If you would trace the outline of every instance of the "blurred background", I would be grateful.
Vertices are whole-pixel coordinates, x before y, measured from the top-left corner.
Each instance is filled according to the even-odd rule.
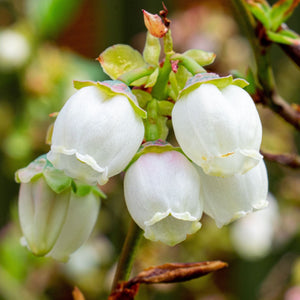
[[[103,189],[109,197],[103,201],[96,228],[88,242],[77,251],[68,263],[62,264],[47,258],[36,258],[20,245],[21,233],[18,220],[17,204],[18,186],[14,181],[14,171],[27,165],[40,154],[48,152],[49,147],[45,142],[46,131],[53,120],[48,114],[59,111],[64,103],[75,91],[71,80],[102,80],[107,78],[95,58],[109,46],[118,43],[126,43],[141,51],[145,41],[145,31],[141,9],[157,14],[162,8],[161,0],[0,0],[0,230],[0,300],[63,300],[72,299],[72,289],[76,284],[88,299],[105,299],[109,293],[116,262],[125,236],[129,218],[125,208],[122,185],[122,175],[114,177]],[[182,243],[172,248],[143,239],[134,266],[133,275],[147,267],[168,262],[188,262],[220,259],[229,263],[229,268],[190,282],[178,284],[142,286],[136,299],[236,300],[272,299],[300,300],[300,172],[267,161],[270,184],[270,206],[267,210],[256,213],[219,230],[209,217],[204,217],[202,229]],[[247,41],[236,22],[229,1],[208,0],[166,1],[173,35],[175,51],[182,52],[190,48],[199,48],[217,53],[216,61],[208,70],[226,75],[235,70],[244,73],[253,63],[252,53]],[[268,109],[258,106],[264,128],[262,149],[271,153],[300,153],[300,134]],[[288,101],[300,104],[300,74],[298,69],[277,47],[273,47],[272,60],[279,91]],[[287,23],[295,31],[300,32],[300,8]]]

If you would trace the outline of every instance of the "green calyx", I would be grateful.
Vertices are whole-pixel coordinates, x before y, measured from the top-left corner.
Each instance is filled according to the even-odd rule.
[[[99,196],[99,197],[106,198],[106,196],[99,188],[95,186],[91,186],[75,181],[61,170],[56,169],[47,158],[45,153],[39,157],[32,162],[26,167],[19,170],[15,173],[15,178],[16,182],[21,183],[26,183],[33,182],[43,177],[47,184],[54,192],[58,194],[70,188],[77,195],[81,197],[86,195],[92,192]]]
[[[180,97],[191,92],[199,87],[203,84],[213,84],[219,88],[219,89],[223,89],[229,85],[234,85],[238,86],[242,88],[246,87],[249,83],[245,80],[240,78],[234,79],[233,79],[232,75],[221,77],[218,75],[214,73],[200,73],[202,74],[197,74],[193,77],[188,80],[184,88],[180,91],[179,96]]]
[[[158,139],[160,140],[145,142],[147,143],[142,144],[140,148],[133,158],[129,164],[126,168],[125,171],[136,161],[143,155],[149,153],[161,153],[169,151],[177,151],[181,153],[182,154],[184,154],[180,147],[175,147],[168,143],[168,142]]]
[[[147,113],[143,109],[139,107],[138,102],[135,96],[131,91],[129,87],[121,81],[117,80],[108,80],[106,81],[99,82],[87,81],[73,81],[74,86],[76,89],[80,89],[84,87],[91,86],[95,86],[101,90],[103,92],[109,97],[113,97],[117,95],[122,95],[126,97],[129,101],[134,110],[141,118],[145,118],[147,117]]]

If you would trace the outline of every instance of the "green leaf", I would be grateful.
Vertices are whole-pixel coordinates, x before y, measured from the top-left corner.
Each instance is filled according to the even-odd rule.
[[[33,23],[39,35],[43,37],[51,37],[56,36],[59,32],[63,30],[70,20],[74,15],[82,2],[82,0],[74,0],[70,1],[64,0],[43,0],[39,1],[33,0],[26,0],[28,20]]]
[[[159,38],[157,38],[150,34],[148,30],[147,33],[147,35],[145,47],[143,52],[143,56],[145,61],[150,64],[157,65],[159,64],[159,60],[161,49]]]
[[[255,17],[258,20],[264,25],[266,29],[269,29],[271,26],[271,17],[270,19],[271,8],[267,1],[263,0],[256,1],[254,0],[249,0],[251,1],[247,1],[248,8],[249,8],[251,12]]]
[[[202,50],[196,49],[191,49],[187,51],[182,54],[195,60],[199,65],[204,66],[208,65],[214,62],[216,55],[212,52],[207,52]]]
[[[270,15],[272,24],[271,29],[275,32],[283,22],[284,23],[292,14],[294,10],[299,3],[299,1],[297,0],[281,0],[274,4],[272,7]]]
[[[112,79],[116,79],[123,74],[133,70],[147,65],[143,57],[138,51],[127,45],[119,44],[107,48],[104,52],[103,51],[100,55],[98,59],[105,73],[109,75]]]
[[[299,45],[300,43],[300,37],[298,36],[296,36],[296,38],[290,33],[285,30],[286,31],[281,31],[277,33],[275,33],[271,31],[267,31],[266,33],[269,39],[270,40],[276,43],[291,45]]]

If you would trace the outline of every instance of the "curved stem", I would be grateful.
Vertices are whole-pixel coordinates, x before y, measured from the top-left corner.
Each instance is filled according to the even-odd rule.
[[[261,24],[256,22],[246,6],[245,0],[230,0],[238,13],[237,15],[239,23],[243,26],[253,49],[256,63],[256,92],[251,96],[258,102],[260,102],[265,105],[278,114],[285,120],[291,124],[297,129],[300,130],[300,113],[281,97],[276,90],[276,86],[270,60],[270,42],[264,38],[264,29]]]
[[[132,268],[133,260],[134,256],[135,256],[138,244],[142,235],[142,231],[135,223],[131,218],[131,223],[128,230],[126,238],[124,242],[114,278],[112,287],[112,291],[115,290],[119,281],[124,281],[128,280]]]

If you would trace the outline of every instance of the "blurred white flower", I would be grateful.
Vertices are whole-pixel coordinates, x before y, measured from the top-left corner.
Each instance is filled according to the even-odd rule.
[[[131,165],[125,175],[124,184],[125,199],[129,212],[134,220],[145,232],[144,236],[149,239],[155,241],[160,241],[169,245],[174,245],[186,239],[186,235],[194,233],[201,227],[200,220],[202,213],[202,204],[200,200],[200,178],[195,168],[184,155],[176,151],[168,151],[160,153],[150,152],[143,155]]]
[[[214,219],[218,227],[221,227],[255,210],[262,209],[268,205],[267,197],[268,187],[268,180],[266,168],[263,159],[258,165],[243,175],[236,175],[224,178],[207,175],[199,167],[198,169],[200,176],[202,191],[202,195],[204,202],[204,212]]]
[[[262,136],[262,128],[259,116],[252,99],[247,92],[238,86],[234,85],[230,85],[220,90],[216,85],[209,83],[204,83],[194,89],[191,88],[181,96],[175,104],[172,114],[172,120],[175,134],[179,144],[184,152],[189,158],[203,169],[206,174],[223,177],[230,176],[236,174],[243,174],[258,164],[262,157],[259,152]]]
[[[70,255],[80,247],[88,238],[96,222],[100,206],[100,198],[101,192],[95,187],[84,185],[73,181],[62,172],[56,169],[42,156],[37,159],[24,169],[17,171],[16,176],[17,181],[21,183],[19,195],[19,217],[22,231],[24,235],[26,245],[36,256],[48,256],[61,261],[67,261]]]
[[[12,69],[20,67],[26,62],[29,57],[30,53],[30,46],[28,41],[23,34],[19,33],[16,31],[9,29],[5,29],[7,30],[0,31],[0,69]]]
[[[83,245],[71,256],[69,261],[63,266],[67,274],[74,279],[79,279],[95,271],[99,270],[99,266],[110,261],[112,258],[114,251],[113,245],[111,243],[105,236],[101,236],[100,238],[94,239],[88,242]]]
[[[231,227],[231,238],[234,246],[237,252],[243,257],[249,259],[257,259],[263,257],[268,254],[272,247],[275,231],[278,224],[279,217],[278,206],[274,197],[269,193],[267,199],[269,203],[268,207],[250,214],[234,223]]]
[[[104,89],[97,86],[90,86],[82,88],[72,96],[68,100],[60,112],[55,122],[53,131],[51,151],[48,154],[48,158],[56,168],[64,170],[67,175],[93,185],[97,183],[102,184],[106,183],[109,177],[113,176],[121,172],[130,161],[138,149],[144,137],[144,128],[142,120],[127,97],[123,94],[108,92],[108,88]]]

